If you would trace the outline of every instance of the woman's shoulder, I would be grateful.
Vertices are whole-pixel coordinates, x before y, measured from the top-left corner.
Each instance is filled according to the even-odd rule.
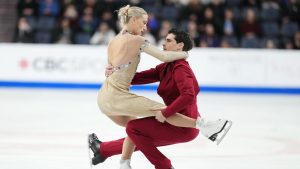
[[[144,37],[136,35],[131,35],[127,34],[129,35],[124,35],[115,37],[109,42],[108,46],[114,46],[118,44],[121,45],[127,45],[140,47],[142,43],[143,44],[146,41]]]
[[[133,35],[132,38],[132,42],[135,43],[140,44],[144,42],[145,40],[146,39],[142,36],[137,35]]]

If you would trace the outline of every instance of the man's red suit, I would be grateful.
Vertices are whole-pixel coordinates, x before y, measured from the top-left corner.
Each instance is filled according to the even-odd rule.
[[[163,63],[153,68],[136,74],[132,82],[133,85],[140,84],[145,84],[157,82],[160,82],[157,92],[162,98],[167,106],[162,112],[165,117],[171,116],[177,112],[196,119],[199,115],[197,104],[197,95],[199,92],[199,87],[196,78],[187,61],[183,60],[180,60],[168,63]],[[157,147],[187,142],[193,140],[199,134],[199,130],[192,128],[185,128],[173,126],[167,123],[160,123],[153,117],[149,117],[147,118],[138,119],[130,121],[127,125],[126,130],[128,135],[136,145],[137,149],[141,151],[146,157],[155,167],[157,169],[170,169],[171,165],[171,161],[158,150]],[[100,149],[100,153],[106,158],[117,154],[121,154],[124,138],[118,140],[102,143]]]

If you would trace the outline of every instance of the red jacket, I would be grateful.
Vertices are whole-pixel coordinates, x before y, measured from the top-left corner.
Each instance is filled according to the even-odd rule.
[[[196,79],[194,74],[187,61],[183,59],[172,62],[168,63],[163,63],[151,69],[137,73],[136,74],[132,81],[132,84],[145,84],[157,82],[159,81],[160,83],[158,87],[157,93],[162,97],[164,101],[167,106],[162,112],[165,117],[169,117],[177,112],[193,118],[198,118],[199,114],[197,106],[197,95],[199,92],[199,86]]]

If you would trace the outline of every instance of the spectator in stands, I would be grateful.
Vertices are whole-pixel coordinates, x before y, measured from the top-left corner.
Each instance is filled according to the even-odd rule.
[[[291,20],[298,23],[300,26],[300,1],[298,0],[284,0],[283,3],[284,4],[283,13],[289,15]]]
[[[262,2],[261,16],[263,21],[274,22],[278,22],[280,18],[280,7],[277,1],[271,0],[266,0]]]
[[[102,22],[106,22],[109,26],[110,28],[116,32],[118,32],[116,21],[114,20],[112,12],[108,10],[107,10],[103,11],[103,12],[100,17],[100,21]]]
[[[283,49],[294,49],[293,41],[289,39],[284,39],[283,42]]]
[[[237,37],[239,34],[238,23],[235,17],[234,16],[233,10],[230,8],[226,8],[225,11],[225,13],[223,25],[223,31],[222,44],[225,44],[229,46],[230,47],[238,47],[238,41]],[[222,45],[220,46],[225,46],[223,45]],[[227,43],[229,44],[226,44]]]
[[[298,31],[295,33],[294,40],[294,45],[295,49],[299,50],[300,48],[300,31]]]
[[[20,17],[24,16],[26,17],[31,16],[35,16],[35,18],[38,14],[38,2],[37,4],[36,0],[19,0],[18,5],[17,3],[17,8],[18,16]]]
[[[212,10],[214,14],[214,19],[215,19],[217,23],[221,23],[223,22],[224,14],[225,9],[224,2],[223,0],[211,0],[212,2],[208,5]],[[220,25],[222,24],[218,25],[218,26],[222,26]]]
[[[242,23],[240,27],[240,30],[243,37],[260,37],[261,35],[261,27],[259,23],[256,19],[256,15],[254,11],[255,10],[248,8],[246,14],[245,19]]]
[[[171,24],[176,24],[179,13],[177,8],[176,7],[174,2],[172,1],[174,0],[162,0],[161,14],[161,18],[164,20],[168,20],[173,23]]]
[[[42,16],[48,16],[57,17],[59,13],[60,9],[60,6],[58,0],[39,0],[39,14]]]
[[[202,17],[202,13],[204,10],[204,6],[201,2],[200,0],[189,0],[186,6],[185,4],[181,9],[179,18],[181,21],[188,20],[195,20],[192,18],[195,18],[196,22],[199,23],[203,16]]]
[[[70,21],[68,18],[63,18],[60,22],[59,28],[56,30],[55,35],[55,43],[64,44],[69,44],[73,43],[73,33],[74,33],[72,29],[71,30]]]
[[[73,4],[68,4],[65,8],[64,13],[63,11],[63,15],[62,17],[67,19],[69,20],[69,24],[72,29],[74,30],[76,28],[78,19],[78,13],[76,9],[76,6]]]
[[[93,8],[89,7],[86,7],[84,10],[83,16],[81,16],[78,22],[77,29],[75,37],[75,43],[78,44],[89,44],[90,42],[90,38],[95,31],[97,27],[97,22],[95,18],[93,16]]]
[[[206,24],[212,24],[216,37],[221,41],[219,45],[225,47],[266,47],[268,40],[272,41],[277,48],[296,48],[294,35],[300,29],[300,0],[294,0],[212,0],[163,0],[159,1],[151,0],[144,1],[140,0],[125,0],[127,1],[106,0],[19,0],[17,4],[18,17],[26,17],[19,22],[29,24],[30,30],[30,36],[33,36],[33,42],[40,43],[55,43],[59,41],[58,34],[65,36],[68,31],[62,31],[60,27],[63,25],[69,25],[74,36],[71,41],[76,44],[89,44],[91,37],[97,29],[98,23],[105,22],[115,32],[119,32],[117,17],[113,12],[122,6],[129,3],[144,7],[149,14],[148,26],[149,32],[148,36],[155,37],[157,43],[161,45],[160,39],[165,36],[167,30],[171,27],[175,26],[188,31],[194,40],[196,46],[210,46],[203,38],[206,34]],[[165,20],[171,21],[170,25],[168,29],[164,28],[166,24]],[[200,43],[200,34],[202,34],[202,43]],[[86,15],[91,12],[92,17]],[[61,41],[69,44],[69,40],[65,41]],[[15,41],[18,35],[13,37]]]
[[[98,29],[91,38],[90,43],[90,44],[97,45],[108,45],[108,44],[110,41],[116,34],[113,29],[112,30],[107,22],[101,22],[98,27]]]
[[[165,21],[162,21],[160,29],[158,35],[158,40],[157,44],[158,46],[162,46],[169,31],[173,26],[171,22],[167,20],[163,20]]]
[[[233,48],[233,47],[229,42],[228,40],[224,39],[222,39],[220,46],[222,48]]]
[[[221,24],[220,20],[217,20],[212,9],[213,8],[208,7],[206,8],[205,8],[204,12],[204,16],[203,20],[200,21],[200,23],[199,27],[200,33],[205,33],[206,29],[206,24],[211,24],[214,28],[216,34],[220,35],[222,31],[222,25],[221,27],[222,23]]]
[[[213,25],[209,23],[208,22],[205,26],[205,33],[204,35],[200,35],[200,42],[199,46],[202,47],[220,47],[220,40],[218,36],[216,35],[215,30]]]
[[[14,42],[29,43],[33,43],[34,41],[34,33],[32,28],[25,17],[21,17],[18,21],[18,23],[14,39]]]
[[[148,25],[147,23],[148,30],[152,35],[157,36],[159,29],[160,23],[158,19],[156,17],[154,13],[148,12],[148,18],[149,16],[148,21]]]
[[[299,29],[299,27],[296,22],[291,21],[289,15],[285,15],[282,17],[281,34],[283,39],[287,39],[285,38],[291,39],[293,38],[295,34]]]
[[[277,48],[277,46],[276,42],[272,39],[266,39],[264,42],[263,46],[261,47],[269,49],[273,49]]]
[[[242,4],[243,7],[255,9],[256,11],[256,9],[259,10],[261,9],[261,0],[241,0],[243,1]]]
[[[198,26],[196,22],[192,20],[188,22],[187,25],[187,32],[192,40],[193,40],[194,44],[199,44],[199,40],[200,36],[198,30]]]

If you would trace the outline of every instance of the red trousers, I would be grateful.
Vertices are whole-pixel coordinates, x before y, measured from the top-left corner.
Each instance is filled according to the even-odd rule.
[[[175,144],[180,143],[188,142],[192,140],[198,136],[199,130],[191,128],[183,128],[174,126],[167,123],[161,123],[157,121],[154,117],[150,117],[146,118],[140,119],[130,121],[127,125],[126,130],[128,135],[136,145],[137,149],[141,151],[146,157],[155,167],[157,169],[171,169],[171,161],[165,156],[156,148],[159,146],[163,146]],[[117,140],[108,142],[101,143],[100,152],[105,158],[122,153],[122,145],[125,138]]]

